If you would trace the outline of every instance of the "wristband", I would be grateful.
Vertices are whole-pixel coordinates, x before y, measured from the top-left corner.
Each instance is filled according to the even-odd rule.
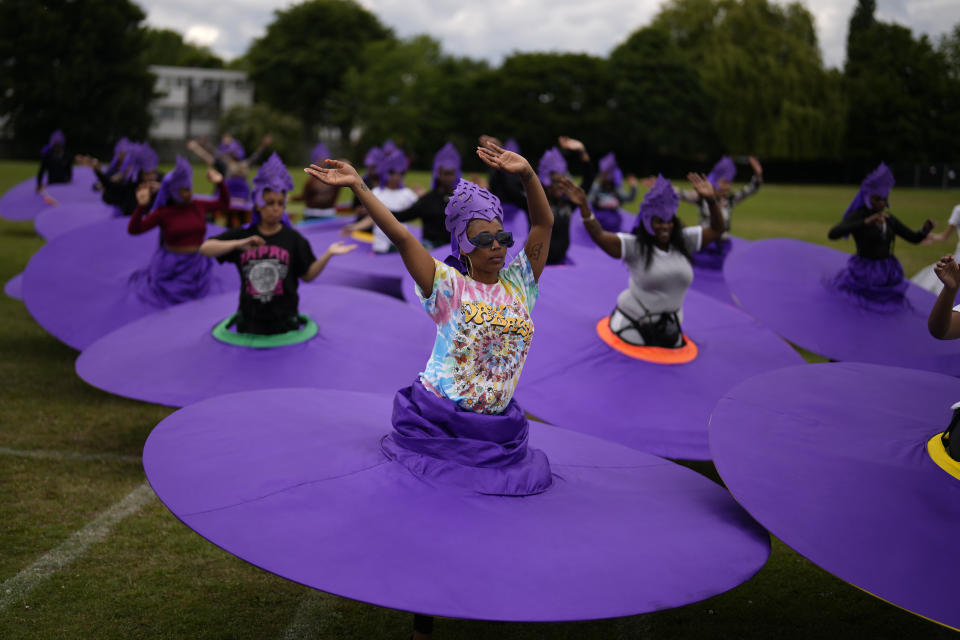
[[[589,217],[585,217],[581,216],[583,223],[586,223],[592,220],[596,220],[596,217],[592,210]]]

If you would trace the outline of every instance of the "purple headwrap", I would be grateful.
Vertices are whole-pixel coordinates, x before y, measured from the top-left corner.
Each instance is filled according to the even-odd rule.
[[[383,153],[380,147],[374,146],[369,149],[365,156],[363,163],[365,167],[377,167],[380,163],[383,157]]]
[[[520,148],[516,140],[510,137],[503,145],[502,149],[515,153],[520,154]]]
[[[385,155],[395,151],[399,151],[399,147],[397,147],[395,143],[391,139],[387,139],[381,147],[382,151]]]
[[[673,219],[679,206],[679,197],[671,182],[662,176],[662,174],[658,174],[654,185],[646,194],[639,208],[638,217],[645,230],[651,235],[655,235],[651,224],[653,216],[665,221]]]
[[[863,206],[869,205],[870,197],[874,195],[880,196],[886,199],[895,183],[894,177],[888,166],[882,161],[879,166],[864,179],[855,197],[844,214],[844,219],[857,209]]]
[[[711,171],[707,176],[707,181],[717,189],[719,180],[723,179],[729,183],[733,182],[737,172],[736,166],[732,158],[728,156],[723,156],[714,166]]]
[[[123,160],[120,156],[126,154],[134,143],[132,143],[127,137],[121,137],[114,146],[112,159],[107,168],[106,173],[109,175],[113,174],[118,168]]]
[[[172,200],[176,202],[179,189],[184,188],[188,188],[192,190],[192,185],[193,169],[189,162],[178,153],[174,169],[167,174],[162,181],[158,191],[151,211],[166,206]]]
[[[383,155],[377,168],[377,171],[380,177],[381,186],[386,185],[390,171],[403,174],[408,168],[408,161],[404,153],[398,149],[394,149],[393,151],[387,152]]]
[[[278,193],[288,193],[294,188],[292,178],[279,156],[274,152],[261,166],[253,180],[253,199],[256,206],[251,217],[250,228],[257,225],[263,220],[258,208],[266,205],[262,195],[266,189]],[[280,223],[286,226],[292,225],[285,210]]]
[[[139,176],[142,172],[158,170],[158,154],[146,143],[128,143],[125,149],[126,155],[120,169],[121,174],[125,174],[125,178],[127,182],[139,180]]]
[[[311,155],[311,162],[314,164],[318,164],[331,157],[328,147],[323,142],[319,142],[313,149]]]
[[[239,162],[245,158],[245,151],[239,141],[234,138],[233,137],[229,143],[225,143],[221,142],[218,149],[220,153],[230,155]]]
[[[567,164],[562,154],[556,147],[552,147],[545,152],[538,163],[537,171],[539,179],[544,186],[551,186],[550,173],[566,174],[568,169]]]
[[[466,233],[469,222],[475,219],[479,219],[491,221],[497,219],[503,222],[503,212],[500,200],[487,190],[469,181],[461,179],[457,184],[445,208],[445,227],[451,234],[452,258],[459,259],[461,252],[471,252],[474,246],[469,243]]]
[[[623,180],[623,174],[617,164],[615,155],[612,151],[599,160],[599,170],[602,172],[607,174],[609,178],[613,183],[615,187],[619,188]]]
[[[42,155],[46,155],[55,146],[59,144],[61,147],[65,147],[65,136],[62,130],[58,129],[51,134],[47,144],[41,150]]]
[[[438,171],[442,168],[456,171],[456,179],[454,183],[461,178],[461,157],[455,148],[449,141],[437,152],[434,158],[433,164],[431,188],[432,190],[436,188],[436,184]]]

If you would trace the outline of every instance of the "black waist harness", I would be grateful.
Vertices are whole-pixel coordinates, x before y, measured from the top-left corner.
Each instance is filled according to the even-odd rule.
[[[639,318],[634,318],[617,305],[610,317],[610,330],[619,338],[625,342],[631,343],[622,336],[623,332],[633,328],[643,339],[645,346],[672,348],[679,348],[685,345],[677,311],[652,314],[638,299],[638,303],[646,312]],[[630,323],[620,329],[614,329],[612,325],[613,315],[618,312]],[[656,320],[652,319],[655,315],[659,316]]]

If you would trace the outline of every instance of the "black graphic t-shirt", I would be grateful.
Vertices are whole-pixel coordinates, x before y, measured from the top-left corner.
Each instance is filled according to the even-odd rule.
[[[298,282],[316,259],[311,247],[305,238],[291,227],[283,226],[279,232],[266,237],[254,227],[234,229],[219,235],[215,239],[228,241],[248,238],[259,234],[267,243],[244,251],[235,250],[219,257],[219,262],[230,262],[237,265],[241,278],[237,330],[244,333],[271,334],[281,333],[297,328],[298,304]]]

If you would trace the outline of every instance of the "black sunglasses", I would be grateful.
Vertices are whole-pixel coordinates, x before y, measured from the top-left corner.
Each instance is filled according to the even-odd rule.
[[[482,232],[475,236],[468,239],[470,243],[479,248],[491,248],[495,239],[501,246],[509,248],[513,246],[514,240],[512,232],[502,231],[498,231],[495,235],[489,232]]]

